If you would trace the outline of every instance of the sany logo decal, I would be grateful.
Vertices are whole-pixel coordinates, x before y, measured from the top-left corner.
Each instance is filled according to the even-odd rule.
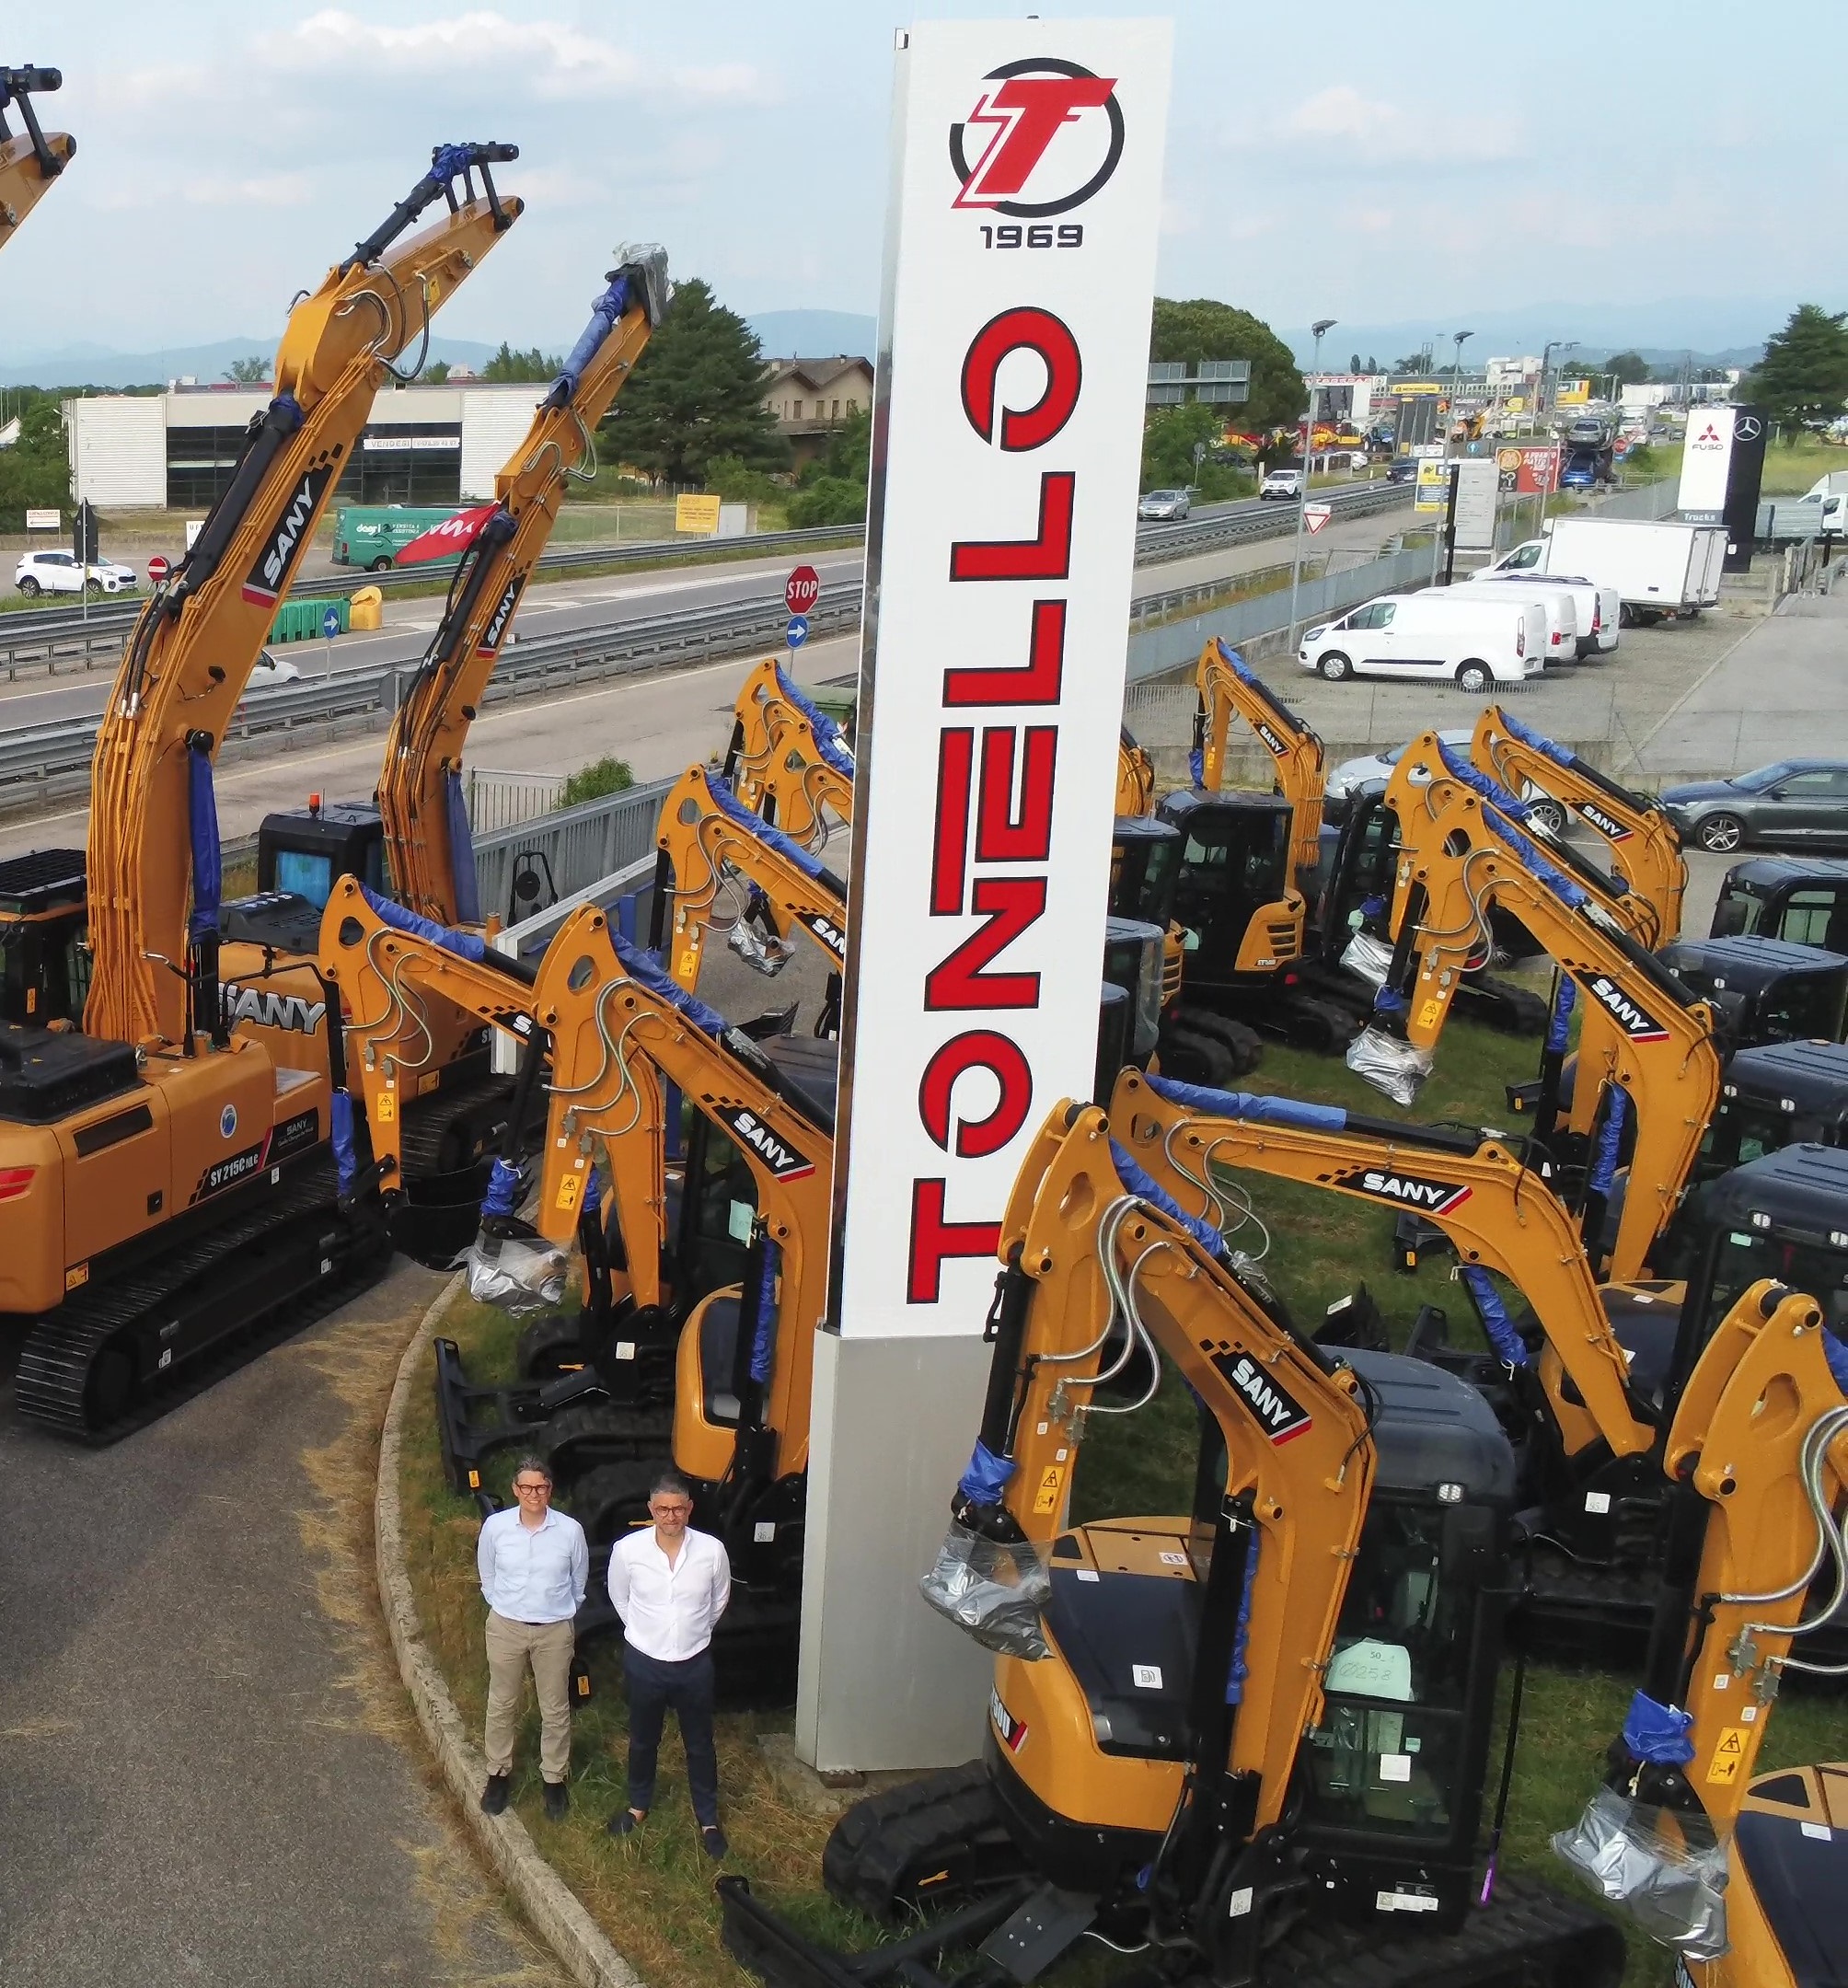
[[[1034,58],[1002,65],[984,77],[985,87],[965,122],[951,125],[949,156],[960,187],[953,207],[985,209],[1019,218],[1044,218],[1079,207],[1106,183],[1121,159],[1125,124],[1112,78],[1100,77],[1078,64],[1050,58]]]
[[[1311,1426],[1312,1416],[1248,1355],[1232,1353],[1230,1349],[1212,1355],[1213,1364],[1250,1408],[1273,1443],[1279,1445],[1297,1437]]]
[[[738,1139],[756,1152],[777,1180],[786,1182],[809,1176],[814,1173],[813,1161],[791,1147],[747,1109],[717,1107],[714,1114]]]
[[[1255,728],[1262,742],[1280,759],[1288,756],[1288,747],[1266,722],[1260,720]]]
[[[306,471],[276,522],[259,558],[247,575],[240,590],[242,599],[253,605],[273,607],[283,590],[290,569],[303,543],[332,473],[332,464],[323,464]]]
[[[1605,839],[1615,842],[1629,838],[1632,831],[1593,803],[1582,802],[1577,804],[1577,811],[1585,821]]]
[[[798,913],[799,921],[837,957],[845,960],[846,934],[835,922],[819,913]]]
[[[478,656],[491,656],[497,652],[516,607],[525,584],[525,574],[515,576],[508,583],[483,630],[477,647]]]
[[[1470,1198],[1472,1189],[1464,1185],[1380,1168],[1357,1168],[1333,1175],[1331,1185],[1435,1215],[1450,1212]]]
[[[1588,979],[1577,977],[1590,998],[1598,1002],[1618,1023],[1631,1041],[1639,1043],[1667,1041],[1669,1032],[1650,1014],[1603,976],[1598,975]]]

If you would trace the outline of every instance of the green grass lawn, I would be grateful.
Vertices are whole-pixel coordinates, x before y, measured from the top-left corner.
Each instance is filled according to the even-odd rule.
[[[618,1945],[653,1984],[703,1988],[745,1981],[720,1948],[711,1876],[692,1825],[676,1741],[664,1748],[661,1803],[641,1840],[618,1846],[603,1832],[607,1813],[621,1801],[624,1719],[618,1671],[606,1651],[591,1659],[598,1695],[575,1720],[572,1818],[554,1830],[539,1817],[536,1715],[529,1714],[515,1775],[516,1802],[536,1838]],[[1312,1329],[1328,1303],[1364,1280],[1401,1340],[1423,1301],[1447,1306],[1454,1327],[1472,1328],[1473,1315],[1438,1262],[1403,1277],[1391,1267],[1392,1216],[1349,1199],[1255,1176],[1241,1176],[1258,1220],[1239,1235],[1302,1328]],[[1604,1748],[1621,1726],[1635,1678],[1537,1663],[1530,1666],[1504,1860],[1569,1887],[1547,1838],[1572,1821],[1599,1781]],[[416,1390],[405,1450],[405,1532],[423,1625],[468,1722],[479,1732],[486,1690],[473,1508],[447,1493],[437,1461],[430,1362]],[[872,1934],[819,1891],[819,1857],[830,1823],[793,1803],[768,1770],[758,1738],[790,1727],[787,1715],[753,1714],[721,1718],[721,1772],[733,1867],[816,1936],[853,1946]],[[1095,1423],[1073,1485],[1074,1517],[1185,1511],[1191,1497],[1195,1422],[1187,1392],[1172,1377],[1141,1415]],[[1454,1020],[1447,1028],[1435,1073],[1409,1119],[1507,1125],[1503,1084],[1531,1073],[1535,1047]],[[1336,1060],[1270,1046],[1249,1087],[1392,1116],[1393,1109]],[[1781,1701],[1759,1767],[1848,1756],[1848,1716],[1837,1702],[1790,1692]],[[514,1332],[502,1315],[466,1305],[445,1323],[478,1379],[511,1375]],[[1626,1988],[1664,1988],[1672,1976],[1669,1956],[1633,1933]],[[1105,1979],[1105,1957],[1088,1953],[1051,1977],[1067,1988]],[[494,1479],[504,1495],[509,1459]]]

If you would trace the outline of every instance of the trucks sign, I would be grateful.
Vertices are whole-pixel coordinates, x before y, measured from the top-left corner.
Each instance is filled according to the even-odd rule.
[[[1089,1094],[1097,1049],[1098,977],[1072,965],[1101,956],[1141,438],[1169,68],[1167,23],[1026,20],[920,24],[902,41],[875,422],[886,444],[876,463],[859,711],[867,742],[856,797],[843,1069],[847,1139],[837,1180],[841,1249],[832,1321],[844,1337],[981,1334],[999,1223],[1023,1150],[1058,1098]]]

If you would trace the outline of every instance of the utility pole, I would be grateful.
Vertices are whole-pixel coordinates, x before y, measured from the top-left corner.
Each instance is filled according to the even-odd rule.
[[[1303,510],[1308,495],[1311,453],[1317,387],[1311,383],[1319,370],[1319,356],[1322,341],[1337,321],[1324,318],[1312,324],[1313,351],[1307,406],[1303,424],[1302,481],[1298,502],[1292,560],[1288,647],[1294,653],[1298,636],[1297,617],[1303,537]]]

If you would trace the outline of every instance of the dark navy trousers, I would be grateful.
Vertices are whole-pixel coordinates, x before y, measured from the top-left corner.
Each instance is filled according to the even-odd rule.
[[[641,1653],[624,1642],[624,1666],[629,1708],[628,1806],[644,1811],[653,1806],[659,1746],[667,1710],[672,1709],[677,1717],[687,1759],[691,1803],[697,1821],[705,1827],[718,1822],[718,1779],[714,1731],[714,1670],[710,1649],[683,1661],[661,1661]]]

